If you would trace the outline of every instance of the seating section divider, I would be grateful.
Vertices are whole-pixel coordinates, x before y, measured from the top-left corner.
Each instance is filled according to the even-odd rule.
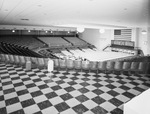
[[[50,59],[54,61],[54,69],[61,70],[66,70],[64,71],[73,70],[77,72],[80,71],[93,72],[93,71],[97,73],[102,72],[106,73],[108,72],[115,73],[116,71],[121,73],[126,72],[130,74],[140,73],[147,74],[150,68],[150,62],[132,61],[102,61],[96,62],[98,61],[92,61],[76,60],[65,58],[64,58],[59,59]],[[19,65],[25,67],[28,61],[32,62],[31,63],[31,68],[47,68],[47,66],[49,58],[43,58],[35,57],[23,56],[7,54],[0,54],[0,60],[1,62],[5,62],[7,63]]]

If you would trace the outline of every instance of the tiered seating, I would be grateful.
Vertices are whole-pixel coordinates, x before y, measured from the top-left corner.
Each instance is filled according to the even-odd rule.
[[[44,50],[40,50],[37,52],[45,57],[53,59],[58,58],[57,56],[56,56],[51,52],[45,49]]]
[[[71,46],[71,43],[67,42],[67,41],[60,37],[38,37],[38,39],[42,40],[44,42],[50,46],[48,47],[58,47],[65,46],[63,47],[67,46]]]
[[[88,45],[86,42],[76,37],[64,37],[64,38],[74,45],[77,46],[84,45]]]
[[[45,46],[46,45],[35,38],[31,36],[1,36],[1,42],[6,42],[7,43],[19,45],[28,47],[30,49],[34,49]]]
[[[0,45],[0,52],[6,54],[20,55],[25,56],[38,57],[42,57],[42,56],[31,50],[26,47],[12,44],[1,42]]]

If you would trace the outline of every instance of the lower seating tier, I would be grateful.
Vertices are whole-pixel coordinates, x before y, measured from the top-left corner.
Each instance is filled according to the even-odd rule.
[[[113,73],[117,73],[121,74],[126,73],[130,75],[135,74],[141,73],[144,74],[150,74],[149,70],[150,68],[150,62],[139,62],[121,61],[103,61],[99,62],[93,61],[75,60],[64,58],[66,59],[51,59],[54,63],[54,68],[58,70],[60,70],[59,69],[68,71],[69,70],[82,71],[89,72],[93,72],[100,73],[98,72]],[[22,56],[6,54],[0,54],[0,61],[2,61],[8,63],[16,64],[20,65],[25,66],[28,61],[30,61],[32,65],[32,67],[47,68],[49,58],[40,58],[36,57]]]

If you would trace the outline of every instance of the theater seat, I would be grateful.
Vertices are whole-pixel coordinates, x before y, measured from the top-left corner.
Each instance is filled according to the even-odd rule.
[[[14,64],[15,60],[14,59],[14,55],[10,55],[9,53],[8,57],[9,55],[10,63],[13,64]]]
[[[66,59],[59,59],[59,62],[60,70],[66,70],[67,66],[66,63]]]
[[[44,58],[44,68],[48,69],[46,68],[48,68],[48,64],[49,58]]]
[[[44,58],[37,58],[38,62],[38,67],[39,69],[43,69],[45,65],[44,60]]]
[[[38,66],[37,67],[38,63],[39,65],[37,57],[31,57],[32,68],[37,68]]]
[[[129,75],[129,72],[127,71],[129,71],[131,66],[131,62],[125,62],[124,60],[123,64],[122,71],[123,74],[128,75]]]
[[[107,61],[106,68],[107,73],[112,73],[114,70],[114,63],[116,62],[112,61]]]
[[[17,65],[21,65],[19,64],[20,62],[20,60],[18,55],[14,55],[15,64]]]
[[[59,63],[59,59],[53,59],[54,63],[54,68],[55,70],[59,70],[60,64]]]
[[[67,72],[70,70],[74,70],[74,60],[70,59],[68,59],[66,60]]]
[[[5,57],[5,61],[6,63],[10,63],[10,59],[8,54],[5,54],[4,57]]]
[[[81,60],[74,60],[74,67],[76,71],[76,72],[81,71],[82,66],[81,63],[82,63]]]
[[[145,74],[147,72],[148,68],[148,62],[140,62],[138,68],[137,72],[141,74],[141,73]]]
[[[82,61],[81,63],[82,71],[86,72],[86,73],[90,71],[90,62],[88,61]]]
[[[123,62],[121,61],[115,61],[114,66],[114,74],[116,74],[120,75],[122,70],[123,64]]]
[[[20,63],[19,64],[24,67],[25,67],[26,63],[25,56],[19,56]]]
[[[102,72],[106,73],[106,66],[107,62],[105,61],[101,61],[103,62],[98,62],[98,73],[99,71]]]
[[[0,54],[0,59],[3,63],[5,60],[5,55],[4,54]]]
[[[98,62],[94,61],[90,61],[90,72],[93,72],[97,74],[98,70]]]
[[[138,69],[139,65],[139,62],[133,62],[132,61],[131,66],[129,70],[130,74],[135,74]]]

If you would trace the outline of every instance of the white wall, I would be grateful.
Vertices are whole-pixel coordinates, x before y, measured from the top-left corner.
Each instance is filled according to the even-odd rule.
[[[146,55],[150,54],[150,28],[140,28],[136,29],[139,31],[137,31],[138,37],[137,36],[138,40],[137,46],[141,48],[139,49],[142,49],[145,55]],[[147,32],[147,34],[142,34],[142,30],[146,30]]]
[[[110,41],[114,39],[114,29],[106,29],[105,32],[106,33],[100,34],[98,29],[85,29],[85,31],[83,33],[79,34],[79,37],[88,42],[91,44],[95,45],[98,49],[102,49],[104,48],[112,42]],[[132,36],[131,40],[135,42],[135,47],[137,47],[143,50],[143,51],[145,55],[149,54],[150,56],[150,26],[149,28],[132,28]],[[143,34],[141,33],[143,29],[145,29],[147,32],[147,34]]]
[[[100,48],[100,50],[104,48],[108,45],[111,44],[111,40],[114,39],[114,35],[112,34],[114,34],[114,30],[112,29],[113,30],[109,29],[105,29],[105,32],[104,33],[100,33],[98,29],[85,29],[85,31],[83,33],[79,34],[79,37],[88,42],[91,44],[95,45],[99,50]]]

